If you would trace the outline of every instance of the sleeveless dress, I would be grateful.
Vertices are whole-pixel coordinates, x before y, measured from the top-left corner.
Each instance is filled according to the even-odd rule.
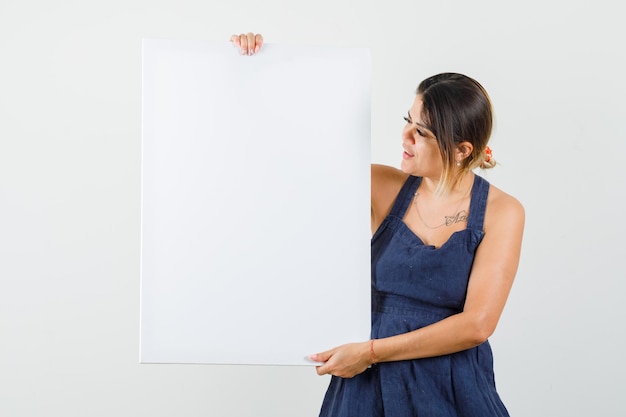
[[[374,235],[371,242],[372,282],[372,338],[376,339],[413,331],[463,311],[469,277],[476,250],[483,237],[483,222],[490,183],[475,174],[466,229],[456,232],[439,249],[425,244],[404,223],[403,218],[421,181],[420,177],[410,176],[403,186],[389,214]],[[323,402],[320,417],[484,417],[509,415],[496,390],[493,369],[493,359],[489,341],[478,346],[452,354],[422,359],[381,363],[374,365],[361,374],[348,379],[333,376]]]

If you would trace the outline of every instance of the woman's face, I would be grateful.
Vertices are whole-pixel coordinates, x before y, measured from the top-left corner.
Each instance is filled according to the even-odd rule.
[[[401,170],[406,173],[417,176],[439,178],[443,168],[443,163],[438,143],[433,133],[426,125],[421,117],[422,111],[422,103],[421,96],[417,95],[412,106],[405,117],[406,124],[402,132],[402,145],[404,150],[402,157]]]

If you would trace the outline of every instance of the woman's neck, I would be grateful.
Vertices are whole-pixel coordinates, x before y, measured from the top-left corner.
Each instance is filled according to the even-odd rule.
[[[470,171],[461,176],[458,181],[456,181],[451,190],[440,195],[439,197],[454,200],[467,196],[473,184],[475,174]],[[420,187],[420,193],[433,196],[438,194],[436,191],[439,184],[439,178],[423,177]]]

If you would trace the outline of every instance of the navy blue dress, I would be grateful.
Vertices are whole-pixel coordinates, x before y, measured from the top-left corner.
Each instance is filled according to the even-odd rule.
[[[463,311],[469,277],[476,250],[483,237],[483,223],[490,184],[476,174],[472,190],[469,214],[466,229],[456,232],[439,249],[425,244],[403,223],[403,218],[421,181],[420,177],[409,176],[398,196],[391,211],[372,238],[372,338],[376,339],[405,333],[431,324]],[[380,363],[353,378],[347,379],[333,376],[322,406],[320,416],[347,417],[484,417],[509,415],[496,390],[493,369],[493,359],[490,344],[486,342],[476,347],[452,354],[422,359]]]

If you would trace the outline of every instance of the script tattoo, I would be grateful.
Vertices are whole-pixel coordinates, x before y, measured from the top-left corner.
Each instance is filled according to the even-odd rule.
[[[466,222],[467,220],[467,212],[464,210],[462,210],[453,216],[445,216],[445,225],[448,226],[461,222]]]

